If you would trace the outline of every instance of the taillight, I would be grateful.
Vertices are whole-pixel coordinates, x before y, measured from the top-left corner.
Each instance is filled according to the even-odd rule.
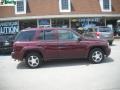
[[[98,38],[100,38],[100,32],[96,32],[97,39]]]
[[[24,45],[20,45],[20,43],[14,43],[13,46],[13,51],[17,52],[15,51],[20,52],[22,50],[23,46]]]

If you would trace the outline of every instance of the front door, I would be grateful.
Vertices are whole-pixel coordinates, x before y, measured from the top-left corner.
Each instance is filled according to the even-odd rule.
[[[83,46],[82,41],[81,43],[78,39],[80,36],[73,32],[69,30],[68,31],[66,30],[58,30],[58,36],[59,40],[58,44],[59,52],[59,58],[63,59],[76,58],[82,58],[84,53],[83,54],[84,50],[84,44]]]

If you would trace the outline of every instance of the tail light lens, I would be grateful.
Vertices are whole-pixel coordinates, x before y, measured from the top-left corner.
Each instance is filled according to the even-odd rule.
[[[13,51],[17,52],[22,51],[20,50],[24,47],[18,43],[14,43],[13,46]]]
[[[100,32],[96,32],[97,39],[98,38],[100,38],[100,34],[102,34]]]

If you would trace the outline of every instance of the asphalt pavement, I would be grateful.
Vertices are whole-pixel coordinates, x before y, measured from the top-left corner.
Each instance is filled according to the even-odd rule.
[[[120,66],[120,41],[118,38],[117,41],[116,39],[111,47],[112,51],[111,54],[103,63],[99,64],[91,64],[86,60],[74,60],[68,61],[70,60],[64,61],[48,62],[43,65],[42,67],[35,69],[29,69],[29,68],[25,66],[24,62],[20,62],[16,61],[13,60],[10,55],[0,55],[0,90],[120,90]]]

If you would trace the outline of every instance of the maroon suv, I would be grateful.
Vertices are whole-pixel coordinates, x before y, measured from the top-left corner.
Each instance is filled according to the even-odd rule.
[[[31,68],[35,68],[40,66],[41,65],[43,61],[47,61],[61,59],[73,59],[86,58],[92,62],[95,63],[99,63],[103,61],[105,56],[107,56],[109,55],[111,50],[107,42],[99,39],[87,39],[83,37],[78,33],[74,31],[69,29],[57,28],[30,28],[26,30],[22,30],[17,36],[13,45],[12,59],[13,58],[21,61],[25,60],[26,64]]]

